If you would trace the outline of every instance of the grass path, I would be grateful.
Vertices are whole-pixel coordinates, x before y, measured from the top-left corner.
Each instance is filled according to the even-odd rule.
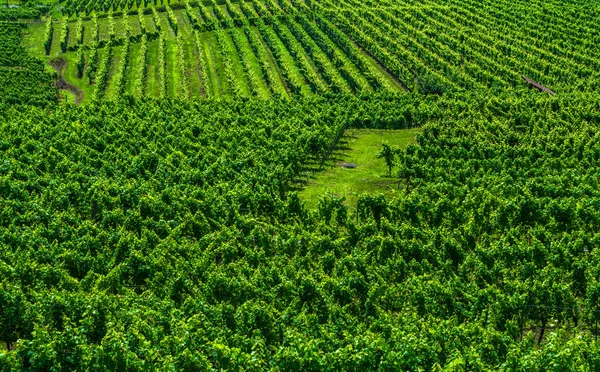
[[[184,49],[186,67],[188,82],[190,93],[190,97],[199,98],[204,96],[204,91],[202,87],[202,83],[200,71],[199,59],[195,41],[194,37],[190,35],[190,38],[185,41],[184,45],[185,51]]]
[[[135,82],[137,78],[137,66],[139,62],[140,57],[140,43],[134,43],[129,47],[131,48],[129,62],[127,69],[127,73],[125,79],[125,92],[129,92],[133,94],[135,87]]]
[[[351,209],[355,209],[358,196],[364,193],[382,193],[387,197],[392,197],[398,193],[398,182],[396,178],[387,177],[387,168],[383,159],[377,159],[376,155],[381,149],[382,143],[386,143],[393,147],[404,148],[409,144],[415,141],[417,134],[421,132],[420,128],[402,130],[364,130],[352,129],[345,132],[338,146],[331,155],[322,172],[315,173],[309,180],[307,187],[300,191],[299,196],[309,207],[316,207],[320,197],[329,193],[346,198],[346,205]],[[347,169],[340,166],[340,162],[352,163],[356,164],[356,169]]]
[[[172,98],[185,98],[180,84],[181,80],[178,57],[178,52],[177,47],[174,41],[166,41],[165,55],[166,59],[166,69],[167,85],[166,96]]]
[[[275,72],[276,76],[278,76],[278,80],[275,85],[278,87],[273,89],[274,92],[279,92],[289,97],[290,95],[288,87],[285,83],[280,70],[270,50],[267,46],[262,37],[259,31],[255,27],[252,31],[257,35],[257,36],[262,46],[267,53],[269,58],[270,64],[271,69]]]
[[[158,50],[159,48],[158,43],[158,39],[148,42],[148,57],[147,72],[146,89],[145,87],[146,96],[151,97],[158,98],[159,94],[158,69]]]
[[[218,96],[223,97],[230,95],[230,90],[222,59],[218,48],[218,41],[215,33],[208,33],[206,38],[209,51],[210,59],[210,63],[214,72],[215,82],[214,86],[219,90]]]
[[[278,35],[271,26],[267,26],[266,31],[272,35],[274,44],[280,48],[283,52],[282,61],[289,66],[291,74],[295,75],[298,80],[301,84],[301,95],[307,95],[311,93],[310,88],[305,78],[301,72],[296,62],[283,42]],[[264,35],[260,35],[264,39]],[[265,42],[265,46],[268,47]],[[271,51],[272,55],[274,53]]]
[[[217,98],[221,98],[221,91],[218,84],[218,77],[217,72],[215,66],[213,55],[208,38],[209,33],[204,33],[200,36],[202,37],[204,58],[202,59],[206,62],[209,80],[205,85],[205,87],[209,87],[213,97]]]

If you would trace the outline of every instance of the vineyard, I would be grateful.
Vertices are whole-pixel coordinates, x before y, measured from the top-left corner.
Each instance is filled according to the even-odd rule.
[[[558,5],[551,3],[483,3],[446,0],[414,3],[379,1],[364,6],[353,0],[332,1],[326,0],[251,0],[218,2],[214,1],[161,3],[145,2],[64,2],[60,17],[49,19],[29,28],[28,44],[34,56],[67,59],[67,81],[89,93],[86,101],[93,99],[113,100],[125,93],[141,97],[193,99],[197,98],[284,97],[331,92],[351,94],[373,91],[434,91],[513,88],[522,84],[522,74],[551,86],[559,92],[590,91],[598,88],[600,62],[596,57],[600,51],[600,35],[594,27],[596,17],[600,16],[598,8],[589,7],[583,16],[576,4]],[[574,23],[569,33],[557,31]]]
[[[403,86],[372,58],[331,24],[316,21],[307,5],[299,2],[263,3],[258,1],[233,3],[229,0],[223,4],[185,3],[117,11],[72,15],[66,15],[55,20],[50,19],[30,28],[29,40],[45,39],[43,44],[33,44],[32,53],[41,57],[66,59],[68,81],[90,94],[87,100],[115,100],[125,92],[139,97],[193,99],[202,98],[208,99],[293,97],[311,94],[338,93],[354,94],[378,91],[403,91]]]
[[[9,22],[0,18],[0,82],[0,103],[7,103],[12,104],[21,103],[25,103],[42,106],[52,104],[56,98],[56,92],[50,88],[53,81],[53,77],[44,73],[44,65],[43,61],[29,56],[21,44],[21,35],[27,24],[16,22]]]
[[[0,371],[600,371],[600,118],[600,7],[594,1],[352,0],[9,0],[0,10]]]

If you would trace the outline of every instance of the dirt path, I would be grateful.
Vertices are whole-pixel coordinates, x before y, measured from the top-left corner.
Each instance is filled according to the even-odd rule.
[[[58,75],[58,79],[53,84],[60,90],[66,90],[71,92],[75,97],[75,104],[80,105],[84,97],[85,93],[79,88],[67,82],[63,75],[63,71],[67,63],[67,61],[63,58],[59,57],[54,59],[49,62],[50,66],[56,71]]]

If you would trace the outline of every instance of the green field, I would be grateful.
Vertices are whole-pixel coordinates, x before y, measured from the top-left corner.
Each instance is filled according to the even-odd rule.
[[[397,177],[388,177],[388,169],[384,160],[376,158],[376,154],[380,151],[384,142],[395,148],[402,149],[414,141],[421,128],[402,130],[365,130],[351,129],[345,132],[343,136],[327,161],[323,166],[323,170],[311,176],[306,188],[300,192],[300,198],[306,201],[308,206],[315,207],[320,197],[329,194],[339,197],[344,197],[348,206],[354,210],[359,195],[368,194],[383,193],[387,198],[392,198],[400,192]],[[355,169],[344,168],[343,163],[349,163],[357,165]]]

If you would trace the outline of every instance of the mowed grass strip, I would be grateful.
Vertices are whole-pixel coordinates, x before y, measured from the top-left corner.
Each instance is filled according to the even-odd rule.
[[[346,198],[345,204],[351,209],[355,209],[359,195],[366,193],[381,193],[388,197],[394,197],[398,192],[398,179],[394,177],[388,177],[388,169],[384,160],[376,158],[376,154],[381,150],[383,142],[395,148],[404,148],[415,141],[417,135],[421,132],[421,128],[401,130],[391,130],[351,129],[346,131],[340,142],[329,158],[321,172],[317,172],[309,178],[308,186],[299,192],[299,196],[308,206],[313,208],[317,206],[320,197],[327,194],[331,194]],[[343,162],[356,164],[356,169],[348,169],[341,166]],[[317,168],[321,164],[313,164]]]
[[[144,14],[144,20],[147,33],[155,33],[158,31],[154,22],[154,19],[152,13],[148,14]]]
[[[174,98],[188,98],[183,96],[183,92],[181,88],[181,79],[179,67],[178,55],[178,51],[177,46],[175,40],[168,40],[166,43],[165,53],[166,65],[166,86],[167,90],[166,93],[167,97]]]
[[[108,25],[109,23],[107,18],[99,18],[98,20],[99,40],[108,40],[109,38],[109,27]],[[89,23],[89,24],[91,28],[92,22]]]
[[[130,16],[123,16],[119,17],[114,17],[115,37],[116,39],[123,38],[126,36],[126,27],[125,23],[129,21]]]
[[[178,9],[173,11],[177,19],[179,30],[179,31],[186,39],[188,38],[193,37],[193,27],[189,21],[189,19],[187,15],[186,14],[184,9]]]
[[[159,41],[160,40],[156,39],[148,43],[148,53],[147,74],[146,87],[145,91],[147,97],[158,98],[159,96],[159,68],[158,61]]]
[[[218,89],[219,93],[214,95],[223,98],[230,95],[230,91],[225,70],[221,56],[219,52],[218,40],[215,33],[208,33],[206,39],[210,58],[209,63],[214,71],[215,82],[214,86]]]
[[[188,81],[190,93],[190,97],[195,98],[199,98],[204,96],[202,86],[199,59],[194,35],[193,34],[188,38],[184,39],[184,54]]]
[[[161,21],[161,25],[165,33],[165,36],[166,40],[174,40],[176,37],[175,32],[171,26],[169,22],[168,17],[166,12],[160,12],[159,14]]]
[[[125,79],[125,93],[130,94],[134,94],[135,86],[135,82],[137,79],[137,74],[138,68],[137,68],[140,56],[140,43],[132,43],[130,46],[130,57],[128,62],[127,71]]]
[[[141,27],[139,22],[138,15],[133,15],[135,16],[128,16],[128,20],[129,22],[131,35],[138,35],[142,33],[141,31]]]
[[[202,62],[206,64],[209,78],[209,81],[205,83],[205,89],[210,89],[211,96],[217,99],[221,97],[221,90],[219,86],[219,81],[217,73],[213,56],[213,52],[209,41],[209,37],[212,33],[202,33],[200,36],[202,40],[202,49],[203,57]]]

